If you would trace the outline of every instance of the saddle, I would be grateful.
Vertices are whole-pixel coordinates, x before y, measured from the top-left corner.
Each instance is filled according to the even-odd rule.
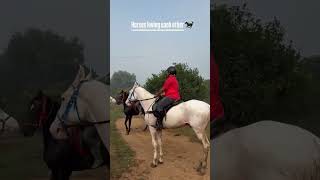
[[[164,117],[166,117],[167,112],[173,107],[180,104],[180,103],[184,102],[184,101],[180,99],[181,100],[176,101],[164,109]],[[157,117],[156,110],[158,103],[163,97],[159,97],[155,102],[153,106],[152,107],[152,111],[155,117],[156,115]]]

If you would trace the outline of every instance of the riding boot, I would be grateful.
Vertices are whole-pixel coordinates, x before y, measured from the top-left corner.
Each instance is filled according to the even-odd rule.
[[[163,117],[161,112],[160,111],[156,111],[155,113],[156,119],[157,117],[155,124],[150,126],[154,127],[156,130],[161,130],[163,128],[162,123],[162,121]]]
[[[164,128],[163,127],[162,121],[164,119],[162,117],[158,117],[160,118],[157,118],[157,128],[155,128],[159,131]]]

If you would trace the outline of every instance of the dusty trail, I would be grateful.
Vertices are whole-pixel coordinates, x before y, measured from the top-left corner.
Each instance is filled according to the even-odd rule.
[[[134,167],[130,167],[127,172],[123,173],[120,179],[141,180],[179,180],[183,179],[194,180],[210,180],[210,153],[209,151],[208,164],[208,168],[206,174],[203,176],[198,175],[194,168],[198,163],[202,155],[202,145],[199,143],[191,142],[188,137],[182,136],[178,136],[171,130],[163,130],[163,137],[164,163],[155,168],[151,168],[150,165],[153,155],[153,147],[151,141],[151,137],[149,133],[149,130],[143,131],[144,127],[145,127],[144,122],[141,118],[132,118],[132,127],[130,135],[126,135],[124,125],[124,119],[122,118],[116,121],[116,126],[122,136],[131,149],[136,152],[135,161],[136,162]]]

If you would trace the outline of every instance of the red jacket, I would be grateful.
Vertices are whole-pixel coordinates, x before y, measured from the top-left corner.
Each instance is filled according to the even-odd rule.
[[[179,88],[179,84],[176,78],[177,77],[173,75],[169,75],[164,83],[163,87],[164,93],[165,91],[165,96],[171,98],[175,100],[180,100]]]
[[[224,116],[224,110],[219,94],[219,72],[218,67],[215,61],[214,57],[213,52],[211,52],[210,61],[210,93],[211,115],[211,120],[216,120],[214,119],[220,118]]]

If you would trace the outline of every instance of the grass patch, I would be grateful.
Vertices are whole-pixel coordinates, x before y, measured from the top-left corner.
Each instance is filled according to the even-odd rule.
[[[118,131],[117,131],[115,123],[118,118],[122,117],[122,109],[118,106],[111,105],[110,107],[111,117],[111,121],[110,125],[111,131],[110,137],[111,136],[110,148],[111,164],[111,179],[119,179],[122,173],[126,171],[128,167],[133,166],[135,153],[130,148],[122,138]]]
[[[42,141],[41,136],[37,136],[28,138],[19,136],[14,137],[0,137],[0,156],[1,154],[0,163],[0,179],[6,179],[19,180],[24,179],[29,180],[38,177],[48,177],[48,170],[44,161],[42,157]]]

